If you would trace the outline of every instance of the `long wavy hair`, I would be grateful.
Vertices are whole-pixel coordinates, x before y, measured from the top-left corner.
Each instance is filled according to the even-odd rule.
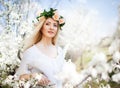
[[[40,16],[39,21],[35,26],[35,29],[32,35],[33,36],[31,36],[27,39],[26,39],[24,44],[23,51],[24,51],[32,46],[37,43],[42,39],[42,35],[41,30],[44,24],[47,19],[45,17],[41,17]],[[52,43],[54,45],[56,45],[58,33],[60,28],[59,27],[58,25],[58,30],[56,35],[55,36],[54,38],[53,36]]]

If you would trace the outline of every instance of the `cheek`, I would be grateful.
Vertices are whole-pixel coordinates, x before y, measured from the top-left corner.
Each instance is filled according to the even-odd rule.
[[[58,28],[55,28],[54,31],[56,34],[58,30]]]
[[[41,30],[42,34],[46,34],[47,32],[46,28],[44,28]]]
[[[43,31],[47,31],[49,28],[49,27],[44,25],[42,29]]]
[[[58,33],[58,28],[55,32],[55,35],[59,34]]]

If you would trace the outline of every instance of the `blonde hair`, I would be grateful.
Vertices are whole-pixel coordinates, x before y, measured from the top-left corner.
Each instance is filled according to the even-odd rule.
[[[25,40],[24,47],[23,46],[23,51],[24,51],[32,46],[37,43],[42,39],[42,34],[40,30],[41,30],[46,20],[46,18],[45,17],[41,17],[40,16],[39,21],[35,26],[35,29],[32,36]],[[55,36],[52,40],[52,44],[55,45],[56,43],[59,30],[59,26],[58,25],[58,30],[56,35]]]

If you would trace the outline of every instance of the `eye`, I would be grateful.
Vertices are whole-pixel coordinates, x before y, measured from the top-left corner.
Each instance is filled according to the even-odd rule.
[[[46,23],[46,25],[49,25],[49,23]]]
[[[54,24],[54,27],[57,27],[57,24]]]

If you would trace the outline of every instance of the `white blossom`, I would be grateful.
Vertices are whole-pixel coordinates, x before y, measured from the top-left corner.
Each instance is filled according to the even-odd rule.
[[[120,52],[118,51],[116,51],[113,55],[113,59],[115,62],[119,62],[120,60]]]
[[[116,51],[118,51],[120,43],[120,40],[118,39],[117,39],[113,41],[108,50],[109,54],[111,55]]]
[[[97,70],[95,68],[91,68],[90,72],[93,78],[96,78],[97,76]]]
[[[120,73],[116,73],[118,74],[114,74],[112,77],[112,80],[118,83],[120,83]]]
[[[80,76],[76,70],[76,68],[75,64],[71,62],[71,61],[70,59],[67,63],[66,61],[61,72],[55,76],[56,78],[63,81],[64,83],[65,81],[68,82],[73,85],[77,84],[80,80],[80,78],[79,80]]]

